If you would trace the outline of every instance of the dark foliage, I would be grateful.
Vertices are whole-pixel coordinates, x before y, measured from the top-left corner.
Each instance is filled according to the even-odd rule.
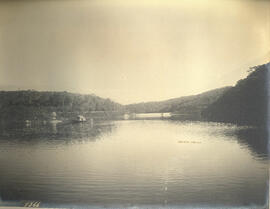
[[[268,94],[268,76],[270,65],[270,63],[258,66],[250,68],[250,73],[245,79],[239,80],[235,86],[223,94],[217,101],[210,105],[202,113],[202,115],[206,120],[222,122],[226,122],[249,125],[257,125],[262,126],[266,125],[267,119],[267,104],[269,95]]]
[[[72,113],[80,114],[89,112],[104,111],[120,111],[123,106],[108,99],[104,99],[94,95],[84,95],[76,94],[65,92],[41,92],[29,90],[27,91],[0,91],[0,113],[1,119],[7,120],[10,119],[22,120],[29,119],[27,120],[40,119],[47,119],[51,117],[51,113],[54,112],[63,117]]]
[[[0,91],[0,119],[5,120],[43,120],[50,119],[52,112],[56,112],[58,119],[72,118],[77,114],[83,114],[87,117],[102,118],[116,118],[124,112],[139,113],[172,112],[173,116],[172,119],[197,120],[203,120],[251,125],[265,125],[267,120],[268,82],[268,72],[270,67],[270,63],[250,68],[248,77],[239,81],[234,87],[225,87],[209,91],[196,95],[183,97],[157,102],[152,102],[132,104],[123,106],[108,99],[104,99],[94,95],[84,95],[65,92],[41,92],[29,90],[27,91]]]
[[[191,96],[187,96],[168,100],[159,102],[152,102],[133,104],[127,105],[126,108],[129,112],[142,113],[167,112],[171,112],[175,113],[175,116],[180,117],[177,119],[180,119],[199,120],[201,115],[201,111],[209,105],[211,104],[219,98],[225,92],[231,88],[232,87],[224,87],[222,88],[221,88],[205,92],[201,94]]]

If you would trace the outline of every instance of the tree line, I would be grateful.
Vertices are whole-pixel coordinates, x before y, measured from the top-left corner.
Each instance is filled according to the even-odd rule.
[[[239,80],[235,86],[224,93],[218,100],[211,104],[202,112],[202,116],[207,120],[221,122],[233,123],[247,125],[266,126],[269,119],[268,109],[269,95],[269,75],[270,63],[261,65],[250,68],[247,78]]]
[[[24,91],[0,91],[0,118],[3,119],[14,118],[19,119],[23,119],[27,118],[31,119],[35,119],[39,118],[44,119],[48,118],[53,111],[61,115],[69,113],[75,113],[79,114],[87,112],[100,111],[122,111],[123,106],[119,104],[108,99],[104,99],[93,94],[89,95],[76,94],[72,93],[64,92],[42,92],[31,90]]]

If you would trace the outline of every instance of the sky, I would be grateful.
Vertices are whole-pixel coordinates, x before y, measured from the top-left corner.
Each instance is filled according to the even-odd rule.
[[[270,0],[96,0],[20,0],[0,1],[0,90],[15,90],[32,89],[42,91],[66,91],[85,94],[93,94],[110,99],[123,104],[161,100],[188,95],[196,94],[212,89],[235,84],[240,79],[246,77],[248,68],[257,65],[267,63],[270,59]]]

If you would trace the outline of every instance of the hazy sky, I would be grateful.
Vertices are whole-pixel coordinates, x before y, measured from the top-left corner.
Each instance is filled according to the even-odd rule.
[[[108,97],[123,104],[144,101],[159,100],[199,93],[211,89],[228,85],[234,85],[237,80],[246,76],[246,71],[248,67],[268,62],[270,57],[270,1],[234,0],[130,0],[57,0],[13,1],[0,1],[0,89],[5,90],[27,89],[68,91],[80,93],[92,93],[104,97]]]

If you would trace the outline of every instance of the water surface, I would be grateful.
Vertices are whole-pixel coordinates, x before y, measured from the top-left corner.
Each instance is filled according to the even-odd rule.
[[[22,124],[18,126],[2,124],[0,139],[0,193],[3,205],[11,202],[20,203],[30,200],[40,201],[42,206],[72,205],[105,207],[154,206],[211,207],[263,206],[266,202],[268,175],[267,152],[267,137],[265,132],[251,127],[240,127],[226,124],[199,122],[183,122],[160,120],[129,120],[125,121],[108,121],[80,124],[34,124],[28,125]]]

